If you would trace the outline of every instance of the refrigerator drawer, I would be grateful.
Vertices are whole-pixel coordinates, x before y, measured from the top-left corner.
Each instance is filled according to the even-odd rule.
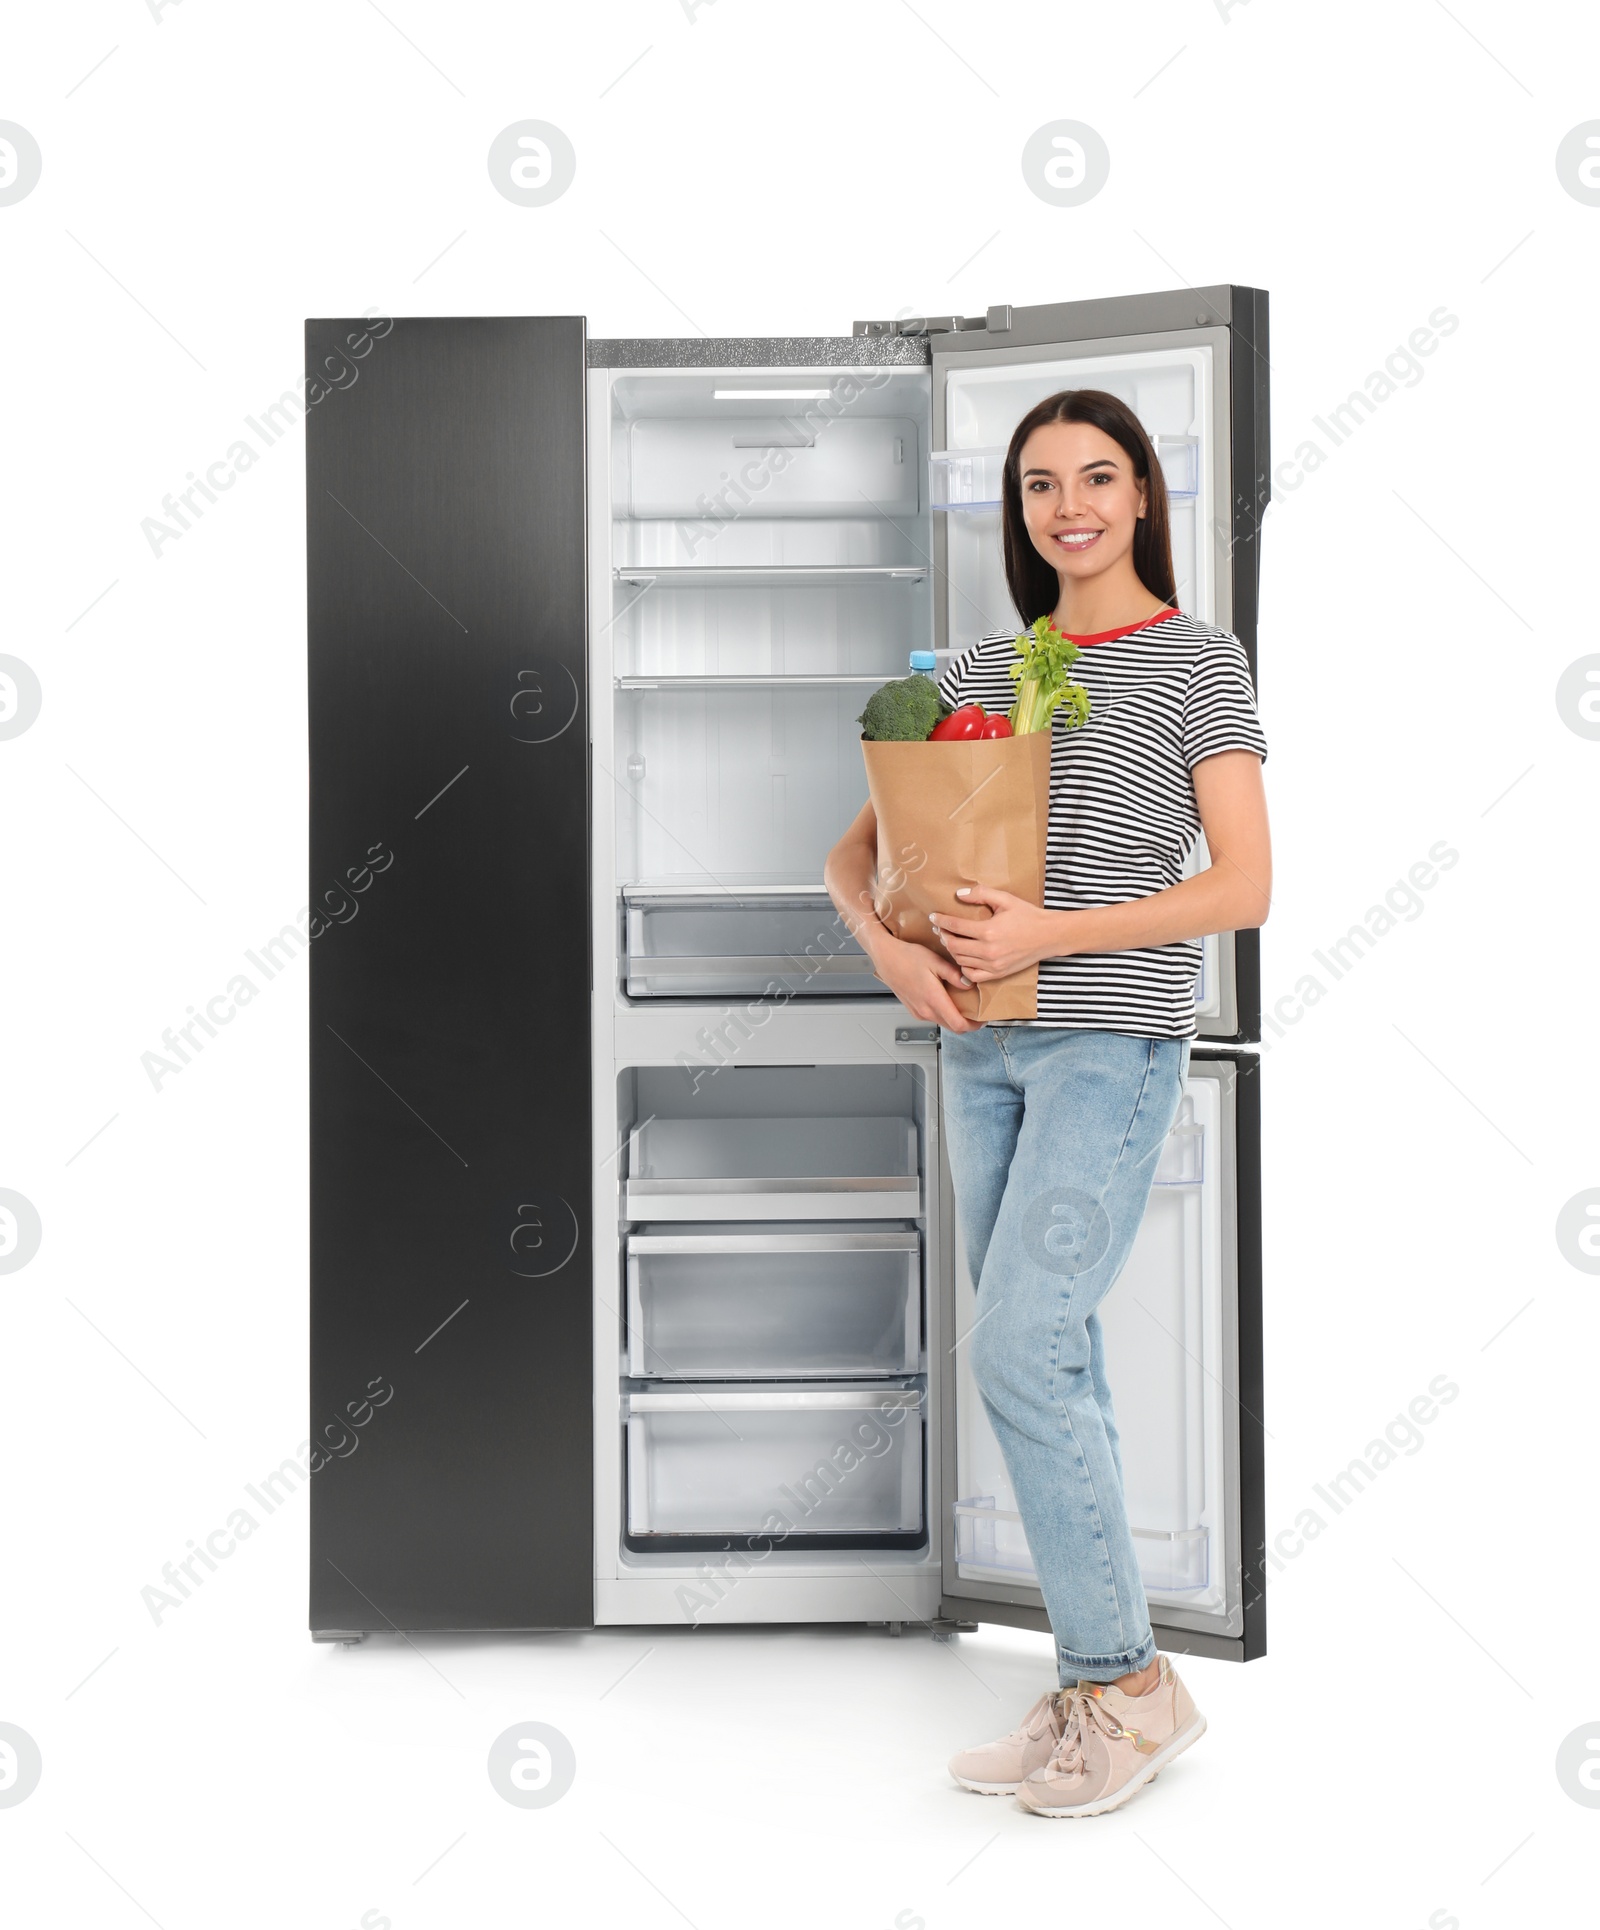
[[[625,1398],[627,1441],[627,1545],[645,1549],[703,1537],[759,1538],[764,1545],[906,1545],[924,1533],[923,1393],[915,1386],[881,1385],[875,1387],[701,1388],[628,1394]]]
[[[920,1240],[915,1232],[861,1231],[845,1227],[826,1230],[706,1231],[634,1234],[627,1242],[628,1323],[627,1372],[635,1378],[664,1380],[877,1377],[918,1371],[922,1338]]]
[[[873,974],[868,958],[844,929],[830,900],[823,892],[748,896],[624,893],[621,965],[624,990],[630,998],[752,999],[780,991],[791,998],[893,996]]]
[[[847,1218],[901,1219],[918,1217],[922,1211],[917,1128],[912,1118],[897,1116],[651,1118],[630,1138],[623,1211],[631,1219],[718,1220]]]
[[[626,426],[627,514],[637,518],[705,519],[708,506],[735,481],[749,498],[747,513],[760,518],[809,517],[915,516],[919,510],[921,446],[917,424],[908,417],[823,417],[812,421],[802,417],[639,417]]]

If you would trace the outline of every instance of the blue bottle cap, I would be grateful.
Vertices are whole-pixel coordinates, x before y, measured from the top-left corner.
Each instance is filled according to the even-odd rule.
[[[914,671],[925,670],[930,671],[936,669],[936,657],[934,652],[930,650],[913,650],[910,654],[910,668]]]

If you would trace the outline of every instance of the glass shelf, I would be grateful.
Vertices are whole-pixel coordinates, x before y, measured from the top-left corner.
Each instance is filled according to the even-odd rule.
[[[877,581],[922,582],[929,573],[926,565],[772,565],[706,566],[682,565],[624,565],[613,568],[615,582],[637,586],[693,589],[731,587],[838,587]]]
[[[709,897],[726,897],[734,903],[751,896],[807,896],[826,902],[828,894],[820,878],[795,882],[774,882],[753,878],[699,878],[674,878],[646,879],[623,883],[620,895],[625,903],[639,903],[658,897],[684,896]]]

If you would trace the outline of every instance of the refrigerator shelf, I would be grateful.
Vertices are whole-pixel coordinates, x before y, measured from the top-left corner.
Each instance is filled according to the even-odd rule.
[[[812,1387],[800,1389],[713,1386],[672,1391],[630,1391],[623,1396],[627,1417],[648,1413],[699,1414],[726,1414],[763,1412],[814,1413],[837,1410],[854,1411],[920,1411],[923,1399],[919,1390],[897,1386],[836,1388]]]
[[[628,882],[621,885],[621,896],[626,904],[642,903],[657,898],[726,898],[736,903],[750,897],[807,897],[827,904],[828,894],[820,879],[783,883],[725,878],[711,879],[702,877],[696,880],[668,878]]]
[[[746,689],[773,689],[857,685],[875,688],[890,680],[893,673],[885,671],[872,674],[799,674],[771,673],[744,675],[661,674],[649,676],[619,676],[614,679],[614,687],[620,691],[654,690],[659,688],[721,690]]]
[[[686,1230],[667,1234],[640,1233],[628,1238],[629,1254],[720,1254],[917,1252],[919,1237],[913,1232],[878,1232],[853,1229],[828,1231],[810,1228],[803,1232],[777,1228],[761,1233]]]
[[[760,955],[660,956],[637,960],[629,966],[630,979],[688,976],[697,978],[779,974],[798,971],[803,977],[815,972],[861,978],[873,978],[871,962],[864,954],[809,957],[792,953]]]
[[[616,583],[644,587],[697,589],[730,588],[844,587],[882,581],[923,582],[930,573],[926,565],[768,564],[764,565],[623,565],[614,567],[613,576]]]
[[[631,1220],[914,1219],[922,1214],[917,1125],[907,1116],[740,1117],[717,1118],[650,1117],[629,1140],[623,1186],[623,1213]]]

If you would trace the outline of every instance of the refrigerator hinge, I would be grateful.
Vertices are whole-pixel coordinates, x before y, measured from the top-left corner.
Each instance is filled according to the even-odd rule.
[[[984,329],[987,324],[987,317],[971,317],[951,316],[929,317],[904,316],[887,319],[856,320],[852,326],[852,335],[872,337],[923,337],[937,334]]]
[[[904,1025],[896,1027],[895,1038],[897,1043],[938,1043],[941,1031],[937,1025],[926,1025]]]

